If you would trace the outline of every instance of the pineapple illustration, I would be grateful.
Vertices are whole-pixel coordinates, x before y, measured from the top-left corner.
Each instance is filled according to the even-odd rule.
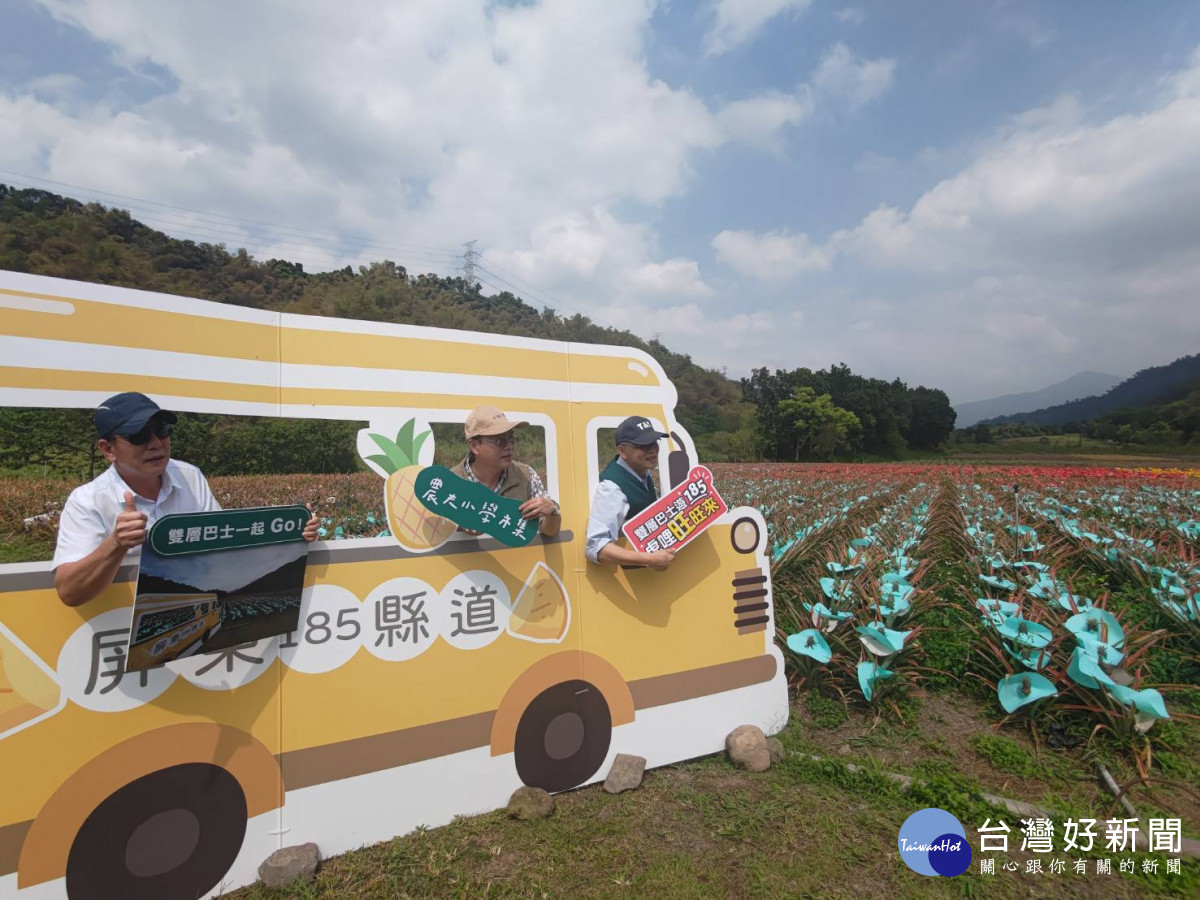
[[[512,635],[529,641],[541,643],[557,643],[562,641],[568,630],[570,619],[569,601],[565,587],[557,574],[542,561],[537,561],[531,570],[513,606],[507,631]]]
[[[395,440],[373,432],[367,434],[383,452],[362,457],[386,477],[384,492],[388,521],[393,536],[403,548],[416,552],[423,552],[434,549],[444,543],[455,533],[457,526],[452,522],[426,509],[418,500],[415,493],[415,478],[422,468],[419,457],[422,446],[433,434],[427,429],[416,434],[417,420],[409,419],[399,428]]]

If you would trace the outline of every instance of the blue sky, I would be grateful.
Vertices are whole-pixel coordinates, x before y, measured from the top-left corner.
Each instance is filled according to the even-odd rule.
[[[456,272],[464,241],[478,239],[485,290],[513,288],[528,300],[636,331],[737,376],[756,366],[818,368],[843,360],[862,373],[941,387],[957,402],[1042,387],[1086,368],[1123,375],[1200,349],[1200,3],[824,2],[817,0],[434,2],[275,0],[174,4],[145,0],[18,0],[0,6],[0,180],[114,203],[167,232],[304,262],[310,272],[388,257],[415,271]]]

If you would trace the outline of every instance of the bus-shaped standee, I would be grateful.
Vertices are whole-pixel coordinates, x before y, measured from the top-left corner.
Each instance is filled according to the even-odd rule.
[[[136,622],[134,646],[127,648],[136,568],[127,565],[111,588],[83,608],[66,608],[55,596],[49,562],[0,566],[0,665],[21,696],[0,695],[0,769],[19,774],[0,809],[0,896],[58,884],[70,897],[193,897],[254,881],[258,863],[275,848],[313,840],[326,855],[501,805],[521,783],[562,791],[599,779],[617,751],[643,755],[654,766],[717,751],[730,729],[749,722],[774,731],[787,721],[786,687],[774,633],[765,523],[756,509],[733,508],[682,552],[667,572],[597,566],[583,556],[590,496],[613,450],[601,438],[627,415],[645,415],[671,436],[655,481],[669,487],[696,461],[692,440],[674,418],[675,390],[655,360],[639,351],[433,329],[274,314],[200,301],[0,272],[0,294],[7,306],[0,333],[10,359],[0,371],[0,406],[90,408],[117,390],[142,389],[169,410],[363,421],[378,434],[414,434],[425,425],[462,422],[473,407],[490,402],[544,434],[544,481],[564,512],[560,534],[514,548],[487,537],[431,535],[405,506],[405,535],[316,543],[310,550],[297,631],[212,653],[186,655],[193,636],[221,625],[217,598],[158,597],[157,617]],[[124,655],[143,652],[181,657],[141,672],[124,673]],[[391,514],[405,498],[407,474],[379,481]],[[420,463],[432,460],[432,441],[424,442]]]

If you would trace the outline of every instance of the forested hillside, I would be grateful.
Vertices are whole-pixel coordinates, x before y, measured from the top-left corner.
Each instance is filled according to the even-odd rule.
[[[657,359],[679,389],[678,419],[696,436],[744,428],[752,407],[742,401],[739,385],[719,373],[694,364],[687,355],[674,353],[657,341],[646,341],[629,332],[600,326],[581,315],[560,316],[552,310],[538,311],[510,293],[487,296],[461,279],[411,273],[387,260],[365,267],[318,274],[306,273],[300,265],[276,259],[259,262],[243,251],[229,252],[222,246],[177,240],[141,224],[125,211],[89,204],[44,191],[18,189],[0,184],[0,269],[183,295],[261,309],[431,326],[641,348]]]
[[[1189,384],[1200,377],[1200,354],[1180,358],[1169,364],[1141,370],[1104,394],[1029,412],[987,420],[986,424],[1062,425],[1071,422],[1084,422],[1093,420],[1110,411],[1125,408],[1136,408],[1179,397],[1187,392]]]
[[[782,458],[820,459],[859,451],[888,456],[909,448],[931,449],[945,440],[954,423],[945,393],[855,376],[845,365],[817,374],[804,369],[735,382],[652,340],[596,324],[583,315],[561,316],[551,309],[537,310],[509,292],[488,296],[461,278],[409,273],[404,267],[386,260],[358,268],[311,274],[297,264],[277,259],[257,261],[242,250],[230,252],[223,246],[174,239],[137,221],[126,211],[81,202],[41,190],[18,189],[0,184],[0,269],[156,291],[275,311],[430,326],[640,348],[658,360],[679,390],[678,418],[696,440],[701,458],[712,461]],[[64,435],[63,451],[77,460],[82,449],[72,446],[77,424],[10,414],[0,418],[0,429],[15,435],[30,429]],[[21,467],[29,448],[19,451],[0,433],[0,466]],[[285,446],[284,426],[279,425],[265,443]],[[813,388],[812,405],[792,392],[803,384]],[[320,459],[320,472],[341,465],[334,460]],[[263,467],[285,464],[264,455]],[[288,467],[315,464],[289,458]],[[205,428],[224,427],[210,421]],[[43,457],[37,464],[54,465]]]

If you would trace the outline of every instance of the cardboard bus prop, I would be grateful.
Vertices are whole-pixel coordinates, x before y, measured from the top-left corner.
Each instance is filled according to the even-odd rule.
[[[416,478],[416,494],[419,501],[425,508],[452,521],[466,530],[489,535],[507,546],[518,547],[527,545],[538,532],[538,521],[523,518],[520,508],[523,502],[498,495],[484,485],[464,479],[445,466],[432,466],[421,471]]]
[[[223,649],[297,631],[308,547],[301,534],[311,513],[303,506],[223,510],[164,516],[155,522],[142,549],[125,665],[125,672],[146,669],[198,653],[211,654]]]
[[[685,480],[623,525],[622,532],[633,548],[640,552],[652,552],[669,549],[679,550],[698,537],[729,510],[714,485],[712,473],[704,466],[695,466],[689,471]]]
[[[140,389],[171,411],[368,422],[355,450],[380,456],[376,433],[398,445],[393,458],[373,462],[388,502],[388,535],[311,544],[296,631],[126,674],[113,660],[128,640],[135,575],[128,565],[97,599],[74,609],[58,601],[49,562],[0,564],[0,667],[9,692],[0,693],[0,768],[6,780],[0,810],[0,897],[209,897],[256,880],[258,864],[277,848],[314,841],[325,857],[468,814],[500,808],[522,783],[558,792],[603,779],[618,752],[642,755],[652,767],[719,751],[732,728],[749,722],[773,733],[787,722],[787,694],[780,651],[775,646],[765,524],[757,509],[734,507],[708,526],[666,572],[592,564],[583,555],[589,505],[602,464],[596,436],[630,415],[646,416],[671,437],[656,482],[675,488],[695,460],[694,442],[674,417],[676,390],[653,358],[637,350],[270,312],[185,298],[0,271],[0,407],[92,409],[111,393]],[[410,501],[417,471],[433,463],[431,424],[461,424],[479,403],[494,404],[545,433],[545,485],[562,506],[562,529],[518,547],[464,533]],[[747,614],[737,593],[749,577],[762,586],[761,608]]]

